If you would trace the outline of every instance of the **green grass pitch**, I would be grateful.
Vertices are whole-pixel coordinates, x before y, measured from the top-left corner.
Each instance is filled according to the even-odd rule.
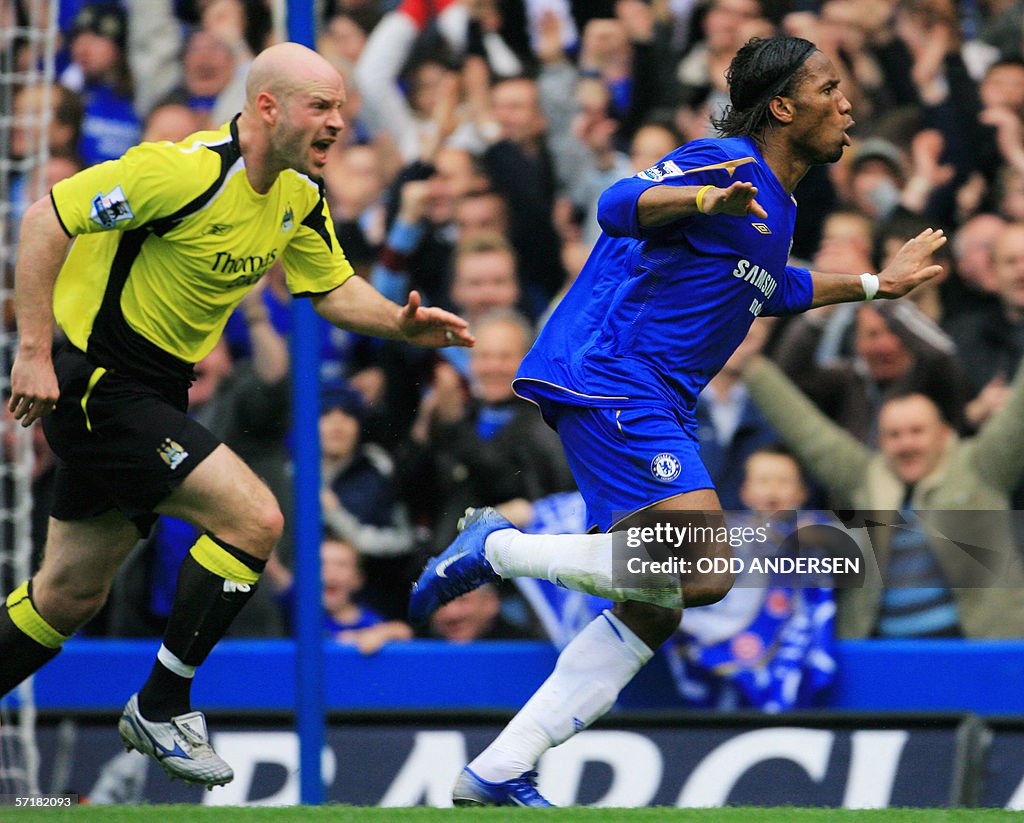
[[[389,809],[330,805],[321,807],[243,808],[153,805],[129,807],[88,806],[60,809],[20,809],[0,806],[0,823],[47,823],[61,821],[72,823],[166,823],[171,820],[186,823],[446,823],[525,823],[529,821],[567,823],[991,823],[1021,819],[1020,813],[988,809],[892,809],[859,811],[840,809],[782,807],[734,807],[714,809],[688,809],[666,808],[622,809],[571,808],[544,810],[490,808],[482,809],[445,809],[423,808]]]

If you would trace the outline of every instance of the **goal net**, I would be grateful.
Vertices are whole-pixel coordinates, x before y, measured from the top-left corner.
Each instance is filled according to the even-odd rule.
[[[47,136],[51,113],[50,90],[54,77],[54,62],[58,0],[0,0],[0,322],[0,393],[5,411],[0,417],[0,597],[29,576],[32,570],[32,490],[33,456],[31,432],[14,423],[6,411],[10,369],[16,342],[13,313],[14,262],[17,244],[17,224],[26,205],[45,193],[45,167],[47,159]],[[35,708],[30,680],[0,702],[0,794],[39,794],[38,751],[35,742]]]

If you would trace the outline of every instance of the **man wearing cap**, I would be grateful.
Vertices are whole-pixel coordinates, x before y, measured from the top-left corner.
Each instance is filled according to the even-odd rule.
[[[629,529],[640,512],[689,512],[712,533],[721,536],[724,522],[717,494],[698,453],[695,417],[696,397],[742,341],[756,316],[792,313],[832,303],[901,296],[941,271],[926,260],[946,239],[930,228],[908,242],[879,275],[815,273],[786,264],[797,207],[791,194],[810,166],[838,161],[848,143],[853,120],[834,65],[812,43],[796,37],[750,40],[734,57],[727,75],[732,106],[716,125],[725,138],[694,140],[635,176],[616,183],[602,195],[597,212],[603,232],[575,284],[557,308],[518,372],[515,391],[538,404],[547,422],[556,426],[588,510],[589,535],[525,535],[489,508],[467,515],[461,536],[423,571],[411,598],[410,614],[418,622],[465,590],[504,578],[538,577],[617,601],[564,648],[553,673],[499,737],[460,774],[452,796],[457,805],[550,805],[536,790],[534,766],[542,753],[586,727],[610,708],[619,692],[679,625],[682,608],[721,600],[733,583],[730,574],[681,576],[659,571],[637,581],[613,564],[613,532]],[[719,538],[697,548],[704,557],[728,558],[730,547]]]
[[[403,308],[386,299],[354,273],[336,241],[321,179],[331,145],[339,138],[346,95],[342,79],[328,61],[301,45],[284,42],[260,53],[249,68],[244,111],[218,130],[198,132],[182,143],[147,143],[63,181],[25,212],[15,275],[19,346],[11,373],[10,409],[24,426],[42,418],[48,441],[60,460],[44,558],[39,571],[8,595],[0,614],[0,696],[58,654],[63,642],[102,607],[119,564],[161,513],[177,517],[203,530],[183,562],[163,642],[147,683],[128,700],[118,727],[124,744],[152,756],[172,775],[210,788],[233,780],[233,770],[211,748],[203,714],[190,706],[193,674],[251,596],[284,526],[280,507],[265,483],[230,449],[186,413],[193,366],[214,348],[232,311],[278,261],[283,265],[292,295],[310,299],[317,313],[337,327],[426,346],[473,345],[464,320],[439,309],[422,307],[416,291]],[[54,319],[68,339],[53,349]]]
[[[888,218],[900,204],[904,173],[904,164],[899,148],[884,138],[871,138],[858,144],[854,151],[851,172],[851,192],[854,204],[859,211],[877,222]]]
[[[332,380],[322,386],[319,424],[321,448],[321,509],[325,528],[336,537],[353,545],[362,557],[361,564],[366,583],[361,594],[363,602],[389,619],[403,619],[413,569],[414,531],[405,506],[398,498],[393,481],[394,463],[385,450],[376,444],[362,442],[362,429],[366,408],[361,395],[342,380]]]
[[[135,111],[133,81],[126,54],[127,37],[125,12],[117,3],[97,3],[84,6],[74,20],[70,42],[72,64],[61,77],[61,83],[82,95],[84,106],[82,134],[78,149],[86,166],[119,157],[140,140],[141,124]]]

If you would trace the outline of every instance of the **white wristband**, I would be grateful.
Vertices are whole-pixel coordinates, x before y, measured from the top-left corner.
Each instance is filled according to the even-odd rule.
[[[869,301],[873,300],[879,290],[880,284],[878,276],[870,273],[862,273],[860,277],[865,296],[863,301]]]

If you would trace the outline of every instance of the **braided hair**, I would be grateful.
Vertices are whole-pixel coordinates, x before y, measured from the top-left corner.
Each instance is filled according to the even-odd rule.
[[[730,104],[721,117],[713,120],[713,124],[724,137],[750,136],[758,139],[766,130],[773,127],[774,119],[768,105],[775,96],[790,96],[805,76],[804,63],[817,48],[813,43],[802,38],[787,36],[777,36],[769,38],[753,38],[740,49],[732,60],[726,75],[730,91]]]

